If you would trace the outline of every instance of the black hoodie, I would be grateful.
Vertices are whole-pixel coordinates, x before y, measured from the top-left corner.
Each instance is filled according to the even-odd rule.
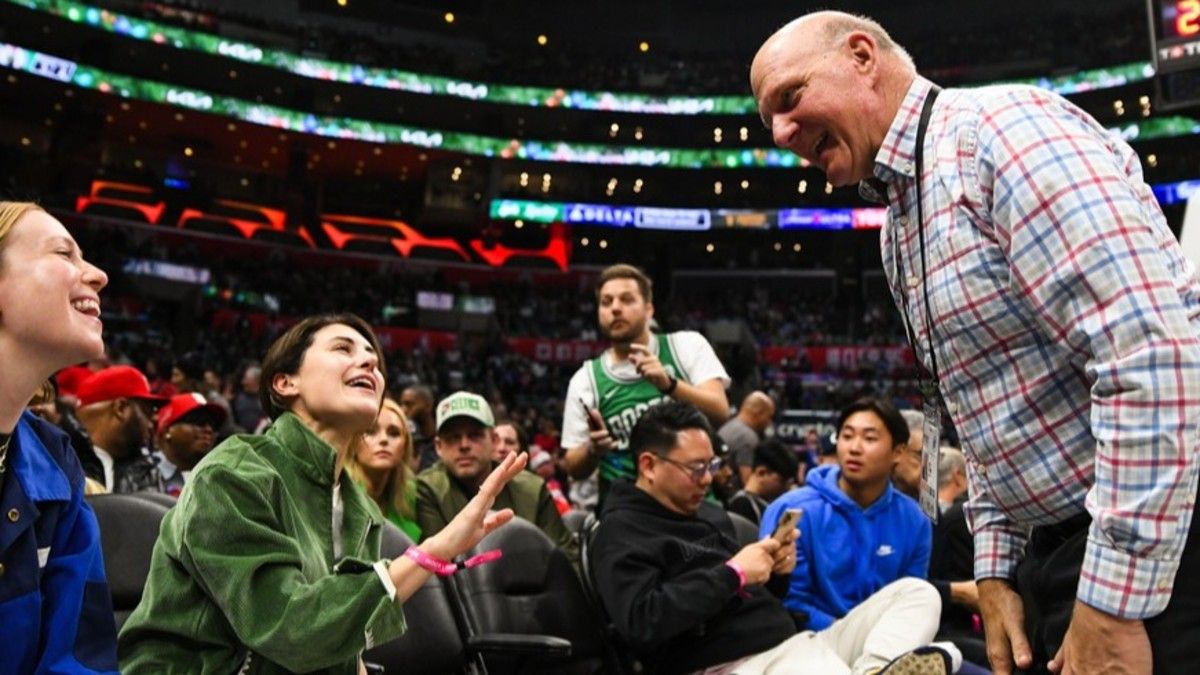
[[[685,673],[721,664],[775,647],[796,633],[795,622],[779,600],[762,586],[751,586],[739,597],[737,576],[725,563],[739,551],[733,526],[723,509],[706,501],[692,517],[676,514],[629,481],[615,481],[607,497],[591,551],[591,561],[599,595],[618,632],[653,673]]]

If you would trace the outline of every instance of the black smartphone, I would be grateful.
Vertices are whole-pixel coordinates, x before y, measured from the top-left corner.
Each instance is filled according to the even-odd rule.
[[[588,406],[581,397],[579,401],[584,410],[587,423],[589,430],[594,431],[598,431],[602,429],[602,422],[598,419],[599,417],[598,411],[594,408]],[[597,415],[592,415],[593,411],[597,412]]]

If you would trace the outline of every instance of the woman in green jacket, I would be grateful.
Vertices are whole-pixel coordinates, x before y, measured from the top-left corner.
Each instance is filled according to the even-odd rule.
[[[384,388],[380,350],[371,328],[358,316],[343,314],[306,318],[277,339],[263,360],[262,404],[274,422],[265,434],[232,436],[208,454],[196,467],[178,504],[164,517],[142,600],[121,631],[119,649],[122,672],[129,674],[318,672],[352,675],[362,671],[361,651],[399,636],[406,627],[401,605],[437,570],[512,517],[511,510],[488,513],[499,490],[524,467],[521,459],[503,462],[489,477],[479,493],[445,530],[393,561],[379,559],[382,516],[370,499],[344,471],[345,458],[379,414]]]

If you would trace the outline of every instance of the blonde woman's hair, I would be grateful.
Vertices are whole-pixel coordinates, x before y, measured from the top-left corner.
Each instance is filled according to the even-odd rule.
[[[32,202],[6,201],[0,201],[0,251],[3,251],[6,240],[13,227],[19,219],[28,213],[36,211],[44,211],[40,205]]]
[[[415,520],[416,514],[411,502],[411,495],[415,494],[416,486],[415,477],[411,465],[414,449],[413,439],[407,418],[398,402],[389,397],[384,397],[380,413],[390,411],[398,417],[403,431],[403,440],[400,448],[398,464],[387,478],[378,504],[386,517],[389,505],[398,515],[408,520]],[[364,470],[357,457],[361,444],[366,442],[365,435],[361,435],[346,459],[346,468],[353,479],[366,487],[367,482]]]

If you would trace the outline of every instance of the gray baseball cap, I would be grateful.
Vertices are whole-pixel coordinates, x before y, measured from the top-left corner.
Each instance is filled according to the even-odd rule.
[[[460,391],[452,394],[438,403],[436,410],[436,427],[439,432],[444,424],[449,420],[456,417],[466,417],[477,421],[487,428],[495,427],[494,417],[490,406],[483,397],[473,393]]]

